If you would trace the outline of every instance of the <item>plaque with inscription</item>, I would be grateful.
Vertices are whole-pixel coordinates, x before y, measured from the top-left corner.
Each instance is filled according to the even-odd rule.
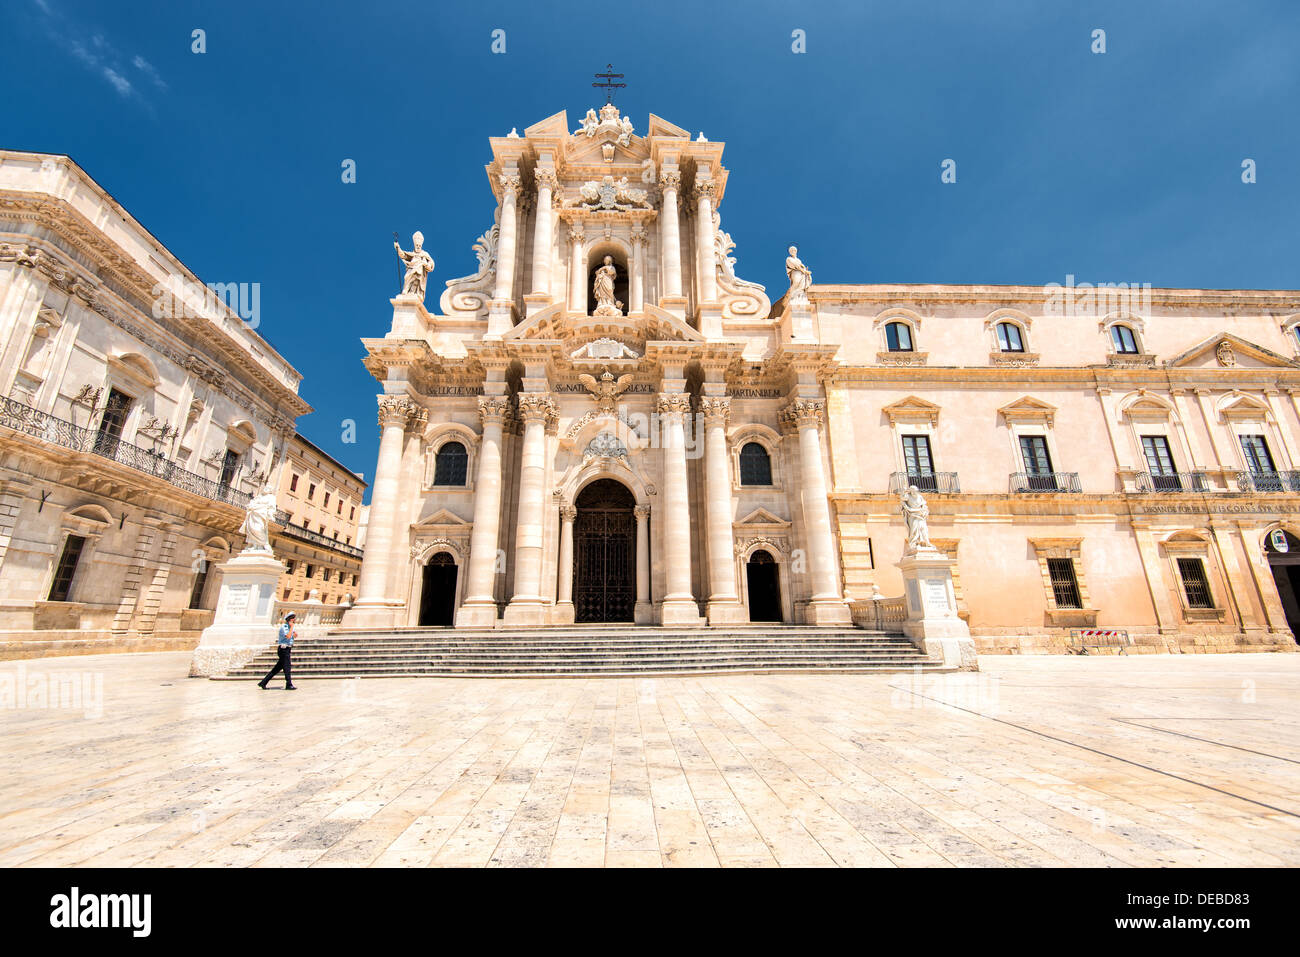
[[[244,617],[249,606],[252,587],[249,583],[230,585],[227,591],[223,614],[232,617]]]

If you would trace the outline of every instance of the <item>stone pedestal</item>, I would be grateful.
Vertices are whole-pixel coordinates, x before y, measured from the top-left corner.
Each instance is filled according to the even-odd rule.
[[[812,307],[808,301],[794,304],[787,303],[781,318],[781,329],[782,335],[795,342],[816,342],[816,337],[813,324]]]
[[[932,547],[906,553],[898,564],[904,580],[906,616],[903,628],[905,635],[930,658],[941,659],[944,665],[962,670],[978,670],[975,647],[967,625],[958,615],[952,581],[952,569],[956,562]]]
[[[702,335],[709,339],[719,339],[723,337],[722,317],[723,313],[723,304],[716,302],[707,302],[700,305],[698,311],[698,327]]]
[[[402,294],[390,301],[394,309],[392,327],[388,337],[411,339],[423,338],[432,325],[431,317],[421,300],[414,295]]]
[[[190,676],[205,677],[224,674],[246,663],[276,641],[278,623],[273,621],[276,587],[286,567],[268,552],[245,551],[216,568],[221,574],[220,591],[213,623],[202,632],[198,646],[193,653]]]

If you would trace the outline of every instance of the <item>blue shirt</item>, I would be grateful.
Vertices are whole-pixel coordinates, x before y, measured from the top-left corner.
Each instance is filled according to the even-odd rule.
[[[292,633],[293,625],[287,622],[280,626],[278,634],[278,645],[284,647],[291,647],[293,644],[293,635]]]

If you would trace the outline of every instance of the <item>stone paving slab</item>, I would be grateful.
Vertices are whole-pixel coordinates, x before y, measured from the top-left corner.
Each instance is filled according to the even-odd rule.
[[[982,658],[979,674],[777,675],[654,678],[302,680],[298,692],[187,678],[188,654],[162,653],[42,659],[0,664],[0,866],[686,866],[1300,866],[1300,654]]]

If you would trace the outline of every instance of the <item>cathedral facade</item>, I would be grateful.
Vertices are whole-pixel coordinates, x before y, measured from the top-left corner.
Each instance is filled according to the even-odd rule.
[[[897,565],[907,537],[899,496],[913,486],[928,500],[930,539],[956,561],[953,598],[982,651],[1059,651],[1081,630],[1123,630],[1148,650],[1291,648],[1300,613],[1290,572],[1300,480],[1294,436],[1300,427],[1300,293],[1288,292],[1015,287],[816,284],[794,248],[784,251],[789,288],[774,302],[763,286],[741,279],[720,211],[728,184],[722,146],[652,115],[643,136],[609,104],[572,129],[564,112],[490,142],[494,221],[475,244],[477,272],[445,283],[433,313],[425,305],[433,264],[416,234],[387,335],[364,340],[367,368],[379,383],[380,446],[356,603],[342,626],[362,630],[410,626],[506,627],[572,623],[878,625],[900,620],[903,584]]]

